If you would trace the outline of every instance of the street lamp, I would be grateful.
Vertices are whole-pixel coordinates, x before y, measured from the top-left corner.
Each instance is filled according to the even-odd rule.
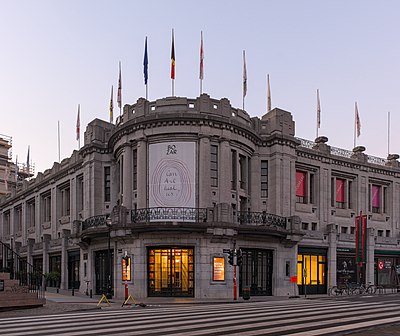
[[[107,299],[111,299],[112,297],[111,293],[112,289],[111,282],[112,266],[111,259],[111,251],[110,253],[111,245],[111,228],[112,222],[111,217],[109,214],[106,219],[106,225],[108,228],[108,245],[107,262],[108,270],[106,295]]]

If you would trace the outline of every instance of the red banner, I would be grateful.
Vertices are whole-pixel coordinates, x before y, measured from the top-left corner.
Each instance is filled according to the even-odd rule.
[[[345,202],[344,197],[344,190],[345,180],[341,179],[336,179],[336,202],[343,203]]]
[[[356,216],[355,222],[356,244],[356,261],[360,263],[365,263],[366,261],[367,245],[367,216],[360,213],[360,216]]]
[[[304,197],[306,193],[305,192],[305,181],[306,173],[304,172],[296,171],[296,196]]]
[[[372,194],[372,198],[371,203],[372,203],[372,207],[376,208],[380,208],[380,194],[381,186],[373,185],[372,185],[371,189]]]

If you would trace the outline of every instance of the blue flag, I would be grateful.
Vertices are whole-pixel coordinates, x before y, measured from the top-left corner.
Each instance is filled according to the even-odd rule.
[[[145,43],[144,59],[143,63],[144,69],[144,84],[147,85],[148,79],[148,60],[147,43],[147,38],[146,36]]]

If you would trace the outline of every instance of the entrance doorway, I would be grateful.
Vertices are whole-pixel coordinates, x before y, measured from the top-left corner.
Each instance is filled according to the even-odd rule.
[[[194,248],[166,248],[148,248],[148,296],[185,296],[194,297]]]
[[[299,295],[310,294],[327,294],[326,277],[326,250],[310,249],[299,249],[298,256],[298,263],[297,282],[299,290]]]
[[[110,279],[111,290],[113,287],[113,252],[111,249],[109,254],[107,250],[95,251],[95,294],[100,295],[107,292],[107,288],[109,277]],[[110,271],[111,273],[110,278],[109,275]]]
[[[253,249],[242,249],[242,265],[240,266],[239,279],[239,294],[242,295],[242,291],[244,287],[249,287],[251,296],[272,295],[272,284],[273,262],[273,253],[271,250]]]
[[[80,252],[78,251],[68,252],[68,289],[79,289],[80,285],[80,277],[79,273],[80,265]]]

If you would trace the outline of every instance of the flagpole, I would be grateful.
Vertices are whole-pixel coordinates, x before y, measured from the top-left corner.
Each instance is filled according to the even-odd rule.
[[[388,113],[388,141],[387,139],[388,143],[388,157],[390,154],[390,110]]]
[[[355,109],[354,124],[354,139],[353,148],[357,147],[356,146],[356,126],[357,128],[356,123],[356,117],[357,119],[356,113],[356,109]]]
[[[244,112],[245,108],[245,98],[247,91],[247,74],[246,63],[245,54],[245,50],[243,50],[243,103],[242,101],[243,109]]]
[[[202,86],[204,74],[203,71],[204,70],[203,67],[204,51],[203,48],[203,35],[201,30],[201,36],[200,53],[200,71],[199,75],[200,83],[200,95],[201,95],[203,91]]]
[[[78,147],[78,151],[80,148],[80,104],[78,104],[78,109],[77,126],[77,133]]]
[[[317,139],[319,134],[320,120],[320,102],[319,93],[319,89],[317,89],[317,118],[316,133],[316,137]]]
[[[267,74],[267,88],[268,86],[267,95],[267,112],[271,111],[271,96],[270,85],[269,74]]]
[[[60,164],[60,123],[58,119],[58,160]]]

